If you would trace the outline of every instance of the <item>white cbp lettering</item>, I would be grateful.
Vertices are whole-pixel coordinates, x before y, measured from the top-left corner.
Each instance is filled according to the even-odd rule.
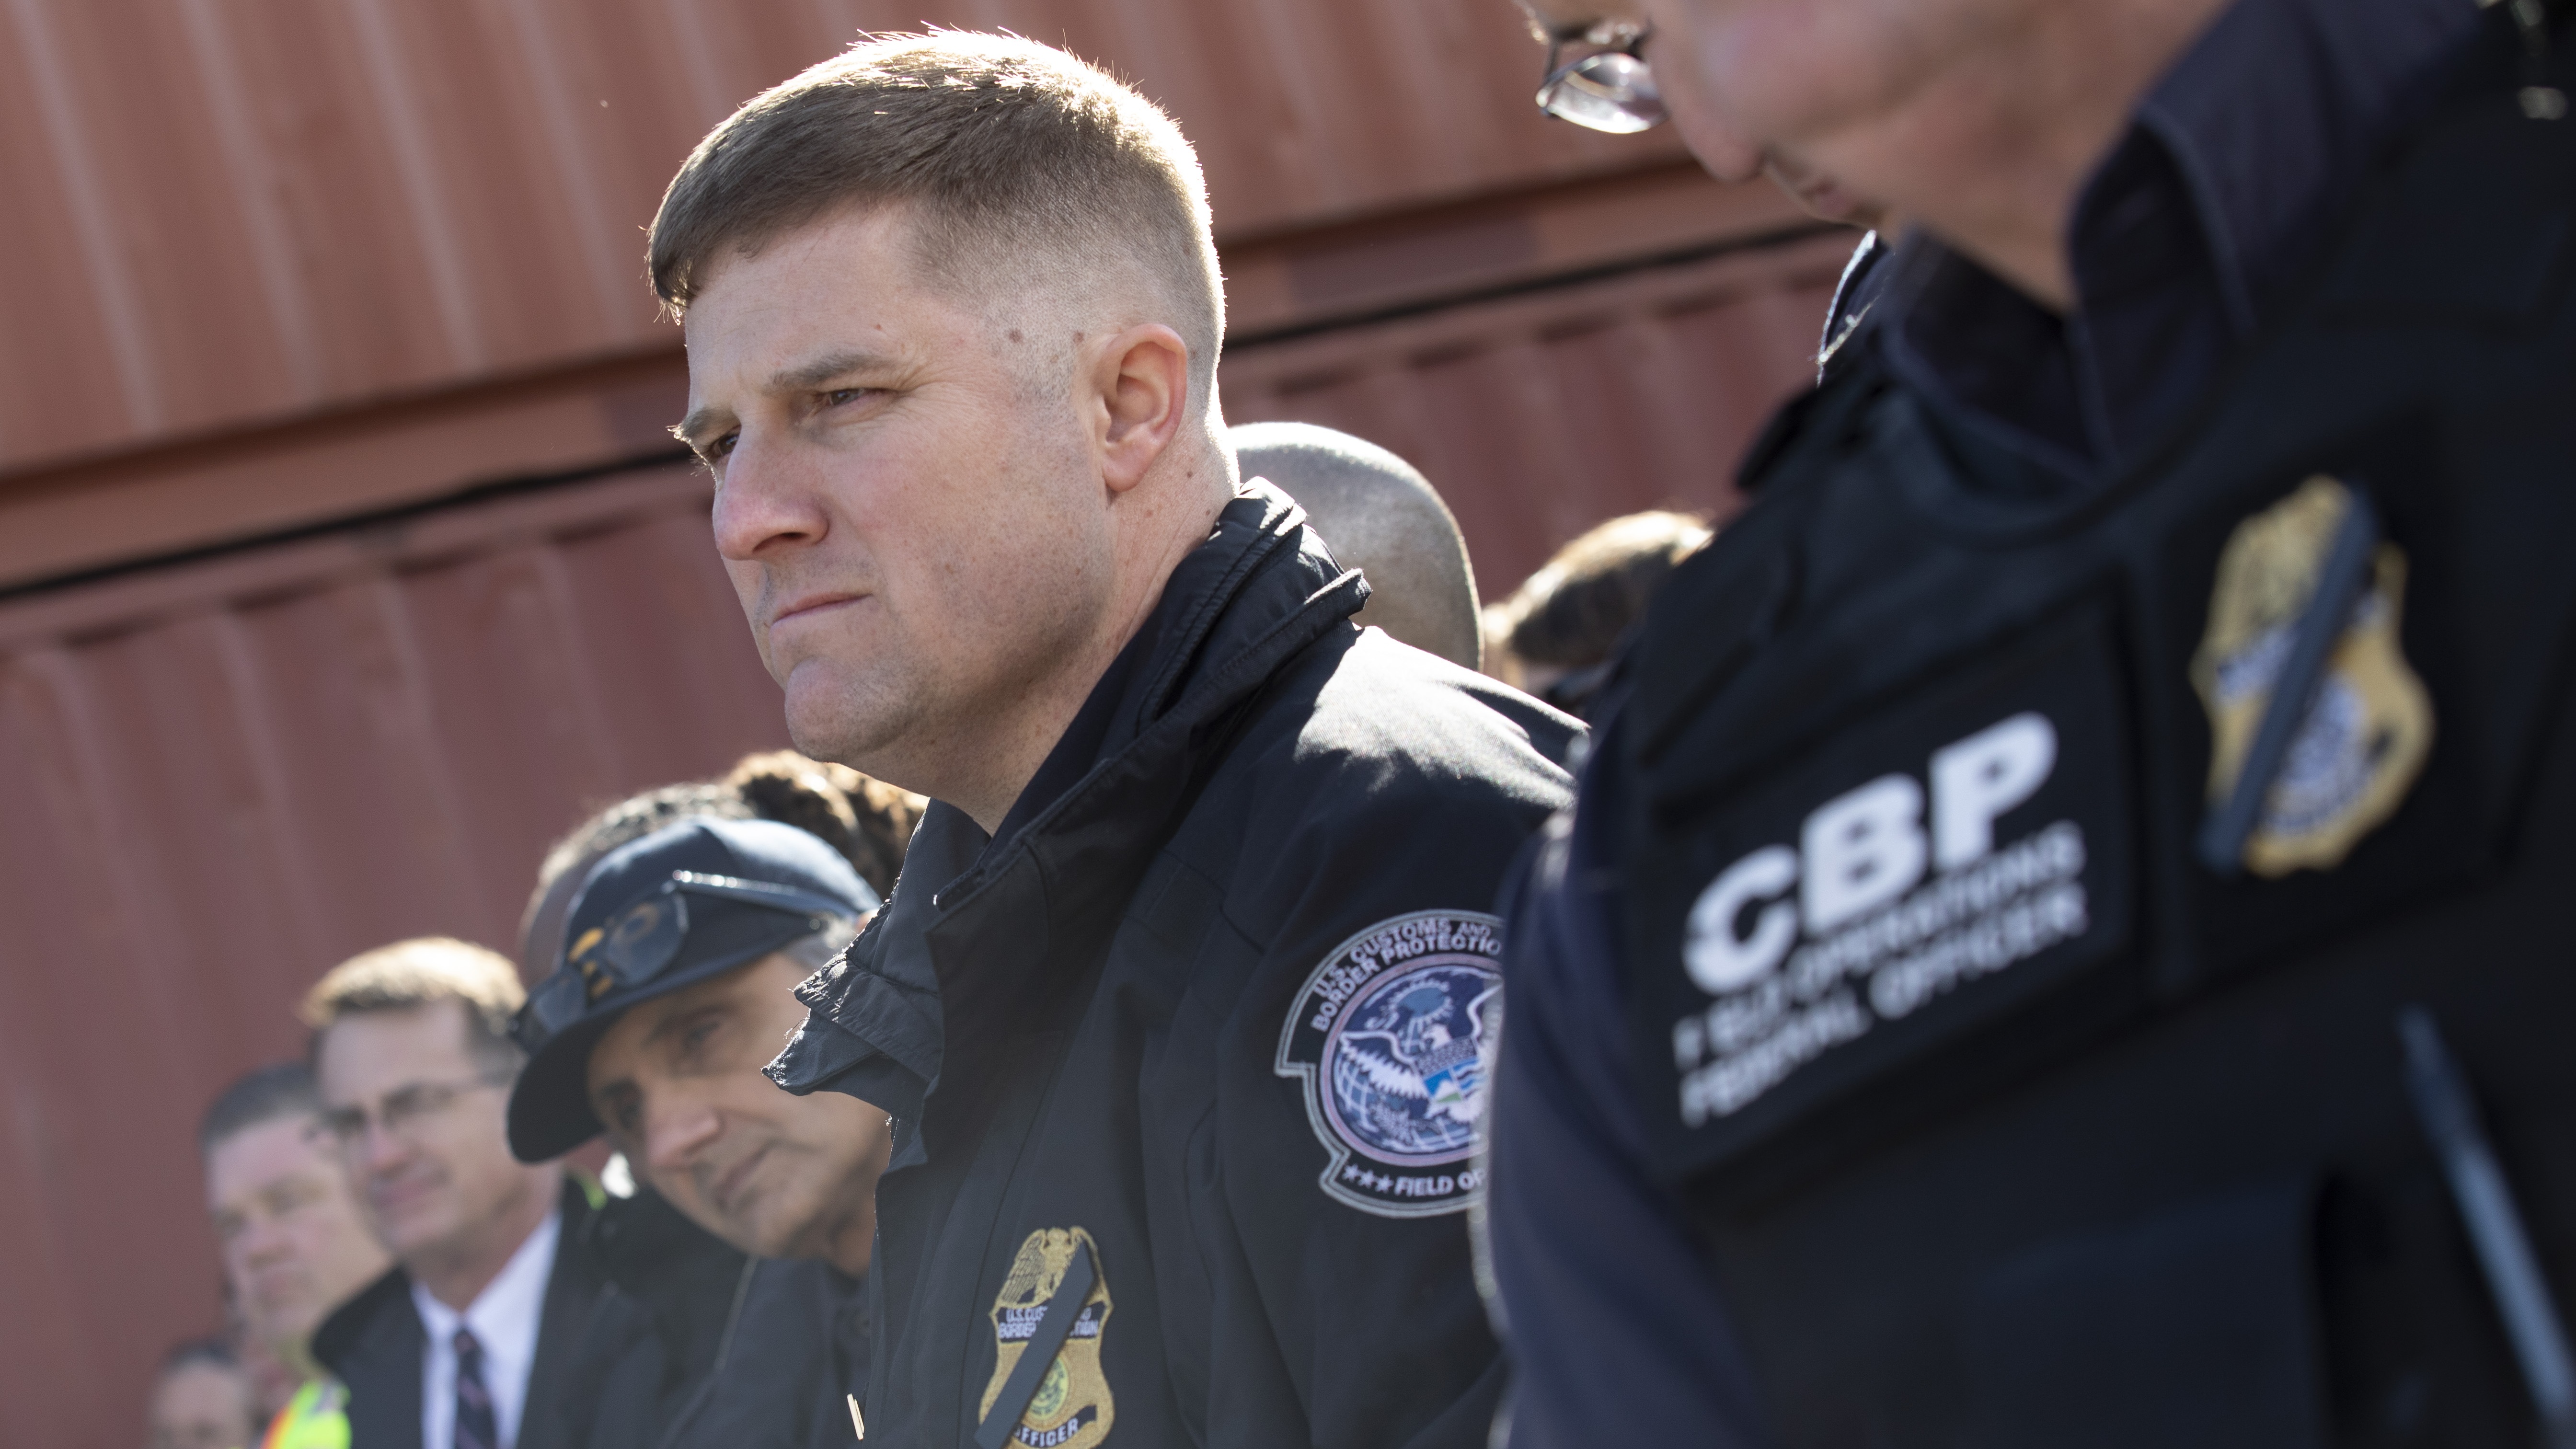
[[[2060,821],[1986,857],[1970,869],[1940,877],[1907,898],[1792,953],[1782,980],[1799,1001],[1812,999],[1847,977],[1864,976],[1888,959],[1911,950],[1967,920],[1985,915],[2034,889],[2080,876],[2087,858],[2081,828],[2070,820]],[[1712,1011],[1710,1031],[1717,1029]]]
[[[1726,869],[1701,894],[1690,912],[1684,955],[1686,969],[1696,984],[1711,994],[1723,994],[1753,982],[1774,969],[1798,936],[1798,914],[1795,906],[1780,900],[1759,912],[1750,935],[1737,935],[1737,920],[1751,903],[1783,894],[1796,883],[1800,869],[1797,853],[1777,844],[1753,852]]]
[[[2083,936],[2090,926],[2085,892],[2080,884],[2069,882],[2045,889],[1881,969],[1870,979],[1870,1002],[1883,1020],[1898,1020],[1959,983],[2012,966],[2059,943]]]
[[[1824,932],[1902,894],[1922,878],[1928,850],[1922,829],[1923,790],[1912,777],[1900,773],[1883,776],[1824,804],[1808,817],[1801,831],[1805,865],[1801,896],[1809,932]]]
[[[1840,991],[1791,1015],[1779,1031],[1749,1049],[1686,1073],[1680,1085],[1680,1110],[1685,1126],[1698,1127],[1713,1117],[1728,1115],[1759,1097],[1794,1070],[1838,1044],[1861,1036],[1871,1028],[1868,1013],[1847,991]]]
[[[2083,878],[2089,858],[2083,829],[2062,819],[1997,848],[1996,823],[2003,815],[2033,799],[2052,776],[2058,758],[2059,732],[2046,715],[2025,710],[1932,752],[1927,767],[1930,795],[1914,775],[1889,773],[1823,803],[1802,822],[1798,849],[1772,844],[1739,858],[1698,894],[1687,918],[1683,957],[1690,979],[1716,1000],[1675,1020],[1671,1031],[1683,1123],[1695,1127],[1740,1111],[1807,1063],[1962,986],[2083,937],[2093,929]]]
[[[1930,758],[1931,831],[1924,830],[1924,791],[1910,775],[1891,773],[1827,802],[1808,816],[1801,829],[1803,852],[1779,845],[1761,847],[1730,865],[1698,895],[1687,918],[1683,957],[1690,978],[1712,996],[1729,996],[1769,980],[1787,960],[1797,1001],[1812,1001],[1843,977],[1860,975],[1893,952],[1944,927],[1938,917],[1989,909],[1995,890],[2010,896],[2028,888],[2027,871],[2069,876],[2082,869],[2082,835],[2070,821],[2016,844],[2009,867],[1995,854],[1994,829],[1998,817],[2030,799],[2053,774],[2059,741],[2051,720],[2027,710],[1935,751]],[[1686,1072],[1710,1053],[1727,1054],[1742,1034],[1766,1032],[1788,1003],[1772,997],[1675,1033],[1675,1059]],[[1958,871],[1958,888],[1910,905],[1896,917],[1876,913],[1908,894],[1936,863],[1945,878]]]
[[[1674,1046],[1677,1069],[1686,1073],[1697,1066],[1705,1053],[1707,1046],[1706,1034],[1699,1016],[1690,1014],[1677,1021],[1674,1028]]]
[[[2056,760],[2057,738],[2052,722],[2037,712],[2023,712],[1935,752],[1930,759],[1934,864],[1945,873],[1979,860],[1993,849],[1993,824],[2000,815],[2029,799],[2048,778]]]

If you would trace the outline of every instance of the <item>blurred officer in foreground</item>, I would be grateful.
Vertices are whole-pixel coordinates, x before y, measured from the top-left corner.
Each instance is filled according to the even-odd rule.
[[[1609,677],[1618,651],[1644,616],[1650,601],[1678,565],[1713,536],[1706,520],[1692,514],[1655,510],[1608,519],[1564,545],[1501,606],[1500,632],[1506,663],[1498,675],[1568,713],[1586,717]]]
[[[210,1218],[245,1335],[259,1342],[303,1382],[267,1429],[263,1449],[349,1449],[345,1389],[321,1370],[311,1356],[311,1338],[324,1317],[386,1271],[391,1260],[369,1231],[322,1121],[320,1100],[309,1066],[291,1062],[254,1071],[227,1088],[209,1108],[199,1131]]]
[[[1492,900],[1509,857],[1567,793],[1556,765],[1572,722],[1451,664],[1348,622],[1366,599],[1276,488],[1239,484],[1213,390],[1223,306],[1198,165],[1176,128],[1143,97],[1056,50],[1013,38],[951,33],[870,41],[751,102],[704,141],[672,183],[650,239],[658,291],[685,319],[693,394],[682,432],[716,473],[715,533],[800,748],[932,796],[896,891],[842,961],[801,988],[812,1015],[771,1071],[791,1091],[839,1090],[892,1111],[893,1160],[880,1185],[868,1433],[899,1445],[1481,1445],[1502,1372],[1474,1292],[1460,1215],[1477,1188],[1469,1155],[1499,998]]]
[[[326,974],[303,1003],[324,1116],[371,1226],[397,1265],[327,1319],[314,1336],[314,1356],[348,1388],[353,1449],[553,1449],[570,1355],[606,1285],[583,1232],[597,1205],[587,1184],[569,1179],[558,1164],[525,1165],[511,1158],[503,1109],[523,1058],[508,1027],[525,996],[512,965],[497,953],[453,939],[422,937],[366,952]]]
[[[1262,422],[1235,426],[1227,432],[1242,478],[1267,480],[1296,500],[1338,563],[1361,570],[1372,592],[1352,623],[1384,630],[1391,637],[1474,670],[1482,664],[1479,606],[1473,571],[1459,527],[1438,493],[1421,473],[1395,454],[1354,435],[1304,422]]]
[[[606,1304],[582,1359],[596,1367],[574,1398],[568,1442],[581,1445],[829,1445],[855,1442],[849,1406],[864,1387],[866,1335],[860,1295],[872,1252],[873,1194],[889,1141],[883,1112],[839,1094],[790,1097],[760,1073],[804,1016],[794,986],[827,963],[880,901],[840,854],[808,832],[770,821],[687,819],[613,850],[590,869],[568,917],[566,958],[521,1013],[517,1032],[530,1057],[509,1102],[512,1148],[524,1161],[553,1159],[603,1132],[652,1191],[733,1252],[705,1252],[696,1232],[627,1227],[604,1253],[619,1293]],[[620,1340],[640,1337],[659,1351],[639,1360]],[[608,1218],[633,1215],[635,1207],[611,1203]]]
[[[1557,46],[1544,102],[1612,129],[1670,116],[1713,172],[1738,179],[1779,158],[1842,180],[1914,224],[1835,376],[1784,412],[1744,466],[1756,503],[1671,580],[1632,651],[1576,810],[1514,914],[1510,1013],[1493,1110],[1491,1248],[1516,1365],[1514,1444],[2307,1445],[2576,1443],[2564,1310],[2576,1251],[2576,994],[2561,906],[2576,854],[2576,718],[2565,695],[2576,602],[2576,318],[2568,304],[2576,141],[2564,90],[2570,43],[2546,7],[2445,0],[1955,0],[1901,7],[1861,0],[1547,0]]]

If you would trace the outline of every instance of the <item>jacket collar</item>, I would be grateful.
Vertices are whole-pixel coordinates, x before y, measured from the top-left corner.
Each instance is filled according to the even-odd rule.
[[[1128,902],[1109,882],[1131,881],[1177,825],[1243,708],[1288,661],[1358,611],[1369,591],[1357,572],[1340,569],[1287,495],[1256,479],[1224,508],[1208,540],[1175,567],[1143,639],[1150,652],[1106,677],[1116,713],[1079,780],[993,848],[963,812],[935,803],[924,816],[890,901],[846,953],[798,989],[811,1014],[768,1073],[788,1091],[845,1090],[912,1124],[969,1110],[980,1085],[1021,1040],[1061,1018]],[[892,1167],[928,1159],[924,1132],[902,1132]],[[1052,759],[1040,778],[1061,775]]]

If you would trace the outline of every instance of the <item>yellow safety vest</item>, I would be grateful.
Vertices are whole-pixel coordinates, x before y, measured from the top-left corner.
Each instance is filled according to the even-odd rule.
[[[261,1443],[261,1449],[350,1449],[350,1430],[345,1411],[348,1397],[346,1389],[335,1380],[324,1378],[306,1382],[273,1421]]]

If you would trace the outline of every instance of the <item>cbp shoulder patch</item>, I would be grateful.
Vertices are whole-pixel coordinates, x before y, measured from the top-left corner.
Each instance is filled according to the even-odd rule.
[[[2330,652],[2315,694],[2244,840],[2241,863],[2260,876],[2277,877],[2302,868],[2330,871],[2401,803],[2425,763],[2435,726],[2428,692],[2405,658],[2398,640],[2406,577],[2405,555],[2384,542],[2372,550],[2358,603]],[[2221,802],[2235,791],[2305,612],[2326,570],[2326,555],[2354,500],[2344,483],[2317,475],[2276,505],[2241,522],[2222,551],[2205,635],[2189,669],[2207,711],[2213,735],[2209,796]]]
[[[1488,914],[1426,911],[1380,921],[1339,944],[1309,975],[1284,1023],[1275,1065],[1280,1076],[1302,1078],[1310,1122],[1330,1160],[1318,1183],[1329,1196],[1363,1212],[1400,1219],[1462,1210],[1478,1195],[1482,1180],[1471,1162],[1491,1056],[1501,1028],[1501,920]]]

